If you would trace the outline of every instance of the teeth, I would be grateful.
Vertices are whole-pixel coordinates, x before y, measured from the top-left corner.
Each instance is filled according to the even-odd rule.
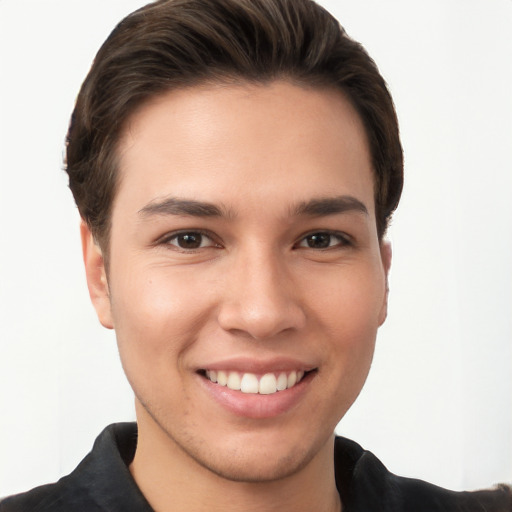
[[[270,373],[264,375],[261,378],[259,384],[259,394],[274,394],[277,390],[277,380],[274,374]]]
[[[258,393],[259,389],[257,377],[253,374],[249,373],[244,373],[241,382],[241,386],[240,388],[243,393]]]
[[[297,372],[293,371],[288,375],[287,383],[287,387],[289,388],[292,387],[296,384],[297,380]]]
[[[240,391],[244,393],[268,395],[291,388],[301,381],[304,376],[304,370],[292,371],[288,373],[282,372],[278,374],[270,373],[265,374],[259,378],[255,374],[249,373],[242,373],[231,371],[222,371],[206,370],[206,377],[212,382],[236,391]]]
[[[278,378],[277,381],[277,390],[280,391],[285,390],[287,387],[288,379],[286,373],[282,372],[284,373],[280,373]]]
[[[219,371],[217,374],[217,383],[222,386],[226,386],[227,385],[228,377],[227,373],[223,371]]]
[[[241,380],[239,374],[235,372],[230,372],[228,376],[227,382],[227,386],[229,389],[236,390],[240,390],[241,388]]]

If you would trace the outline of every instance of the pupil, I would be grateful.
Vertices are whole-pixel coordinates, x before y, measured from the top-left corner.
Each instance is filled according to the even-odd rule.
[[[189,233],[187,234],[183,234],[178,237],[178,243],[180,247],[188,249],[193,249],[201,247],[202,237],[200,234]]]
[[[321,233],[317,234],[311,235],[307,237],[308,246],[311,248],[325,248],[329,247],[330,241],[330,235],[325,233]]]

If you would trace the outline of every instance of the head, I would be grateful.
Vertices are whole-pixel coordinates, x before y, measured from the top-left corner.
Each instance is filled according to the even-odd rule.
[[[68,163],[70,183],[83,219],[84,254],[91,296],[103,326],[115,328],[123,367],[135,393],[140,434],[136,457],[164,451],[183,468],[206,469],[223,478],[255,482],[281,479],[313,464],[324,468],[334,427],[359,394],[370,366],[377,329],[386,317],[389,249],[382,239],[402,186],[402,157],[394,108],[384,81],[363,48],[349,38],[330,15],[310,0],[167,0],[151,4],[123,20],[102,47],[80,92],[69,132]]]
[[[150,99],[165,92],[207,83],[247,83],[264,84],[281,78],[306,87],[338,89],[354,106],[364,125],[371,153],[374,177],[376,221],[379,238],[383,237],[401,194],[403,182],[403,160],[396,115],[391,97],[375,64],[360,44],[352,40],[330,14],[312,0],[160,0],[131,14],[116,27],[99,51],[79,94],[69,129],[66,160],[70,186],[81,216],[91,230],[107,258],[112,205],[120,179],[118,165],[118,143],[127,121],[135,110]]]

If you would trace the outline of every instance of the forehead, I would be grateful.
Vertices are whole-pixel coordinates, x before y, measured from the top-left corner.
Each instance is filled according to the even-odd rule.
[[[294,201],[308,200],[307,195],[322,196],[347,193],[356,194],[367,201],[369,210],[373,209],[373,183],[370,154],[363,124],[354,108],[340,91],[302,87],[279,81],[264,85],[203,85],[167,92],[143,104],[129,119],[120,142],[119,151],[120,184],[116,201],[130,202],[134,208],[141,207],[147,202],[169,194],[195,199],[226,203],[231,199],[241,200],[239,206],[255,204],[263,198],[281,200],[284,192]]]

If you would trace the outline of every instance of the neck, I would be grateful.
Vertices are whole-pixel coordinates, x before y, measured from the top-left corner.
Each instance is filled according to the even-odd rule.
[[[136,454],[130,468],[131,473],[140,489],[154,510],[160,512],[175,510],[187,510],[187,512],[233,512],[243,510],[247,512],[281,512],[285,510],[293,510],[297,512],[309,512],[313,510],[324,512],[341,512],[341,504],[335,483],[333,456],[334,445],[333,438],[329,439],[317,454],[298,471],[278,480],[254,482],[234,481],[219,476],[193,459],[153,422],[139,421],[139,436]]]

